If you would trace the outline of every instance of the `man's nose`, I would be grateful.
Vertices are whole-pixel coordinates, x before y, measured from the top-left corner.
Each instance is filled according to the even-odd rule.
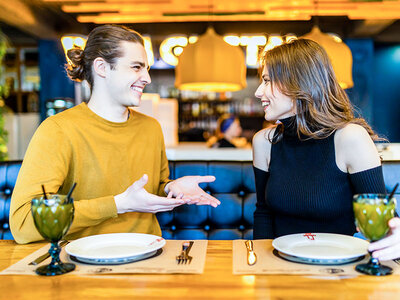
[[[143,77],[142,75],[142,79],[146,84],[150,84],[151,82],[151,78],[148,70],[146,69],[144,72]]]

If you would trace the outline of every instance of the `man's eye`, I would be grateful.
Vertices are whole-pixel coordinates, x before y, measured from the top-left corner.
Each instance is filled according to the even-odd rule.
[[[140,70],[141,68],[141,66],[137,65],[131,67],[135,70]]]

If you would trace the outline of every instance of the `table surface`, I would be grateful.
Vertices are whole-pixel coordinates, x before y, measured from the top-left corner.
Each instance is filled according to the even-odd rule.
[[[70,276],[57,276],[51,277],[11,275],[0,276],[0,299],[103,299],[131,299],[135,296],[145,297],[149,299],[204,299],[356,299],[400,299],[400,275],[394,275],[383,277],[375,277],[362,275],[352,278],[327,277],[327,278],[291,275],[232,275],[232,241],[213,241],[209,240],[208,246],[205,269],[202,275],[149,274]],[[44,243],[37,243],[25,245],[18,245],[13,241],[0,240],[0,271],[42,247]]]

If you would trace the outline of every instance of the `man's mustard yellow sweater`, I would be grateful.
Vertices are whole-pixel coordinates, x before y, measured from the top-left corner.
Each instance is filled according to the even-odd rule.
[[[161,235],[160,227],[154,214],[132,212],[118,215],[114,196],[123,192],[144,174],[148,174],[149,180],[145,187],[149,193],[164,195],[164,187],[168,180],[169,172],[162,132],[160,126],[156,120],[130,109],[130,117],[126,122],[116,123],[105,120],[90,110],[85,103],[46,119],[39,127],[31,140],[22,165],[11,200],[10,217],[11,231],[17,243],[27,243],[43,239],[35,228],[31,212],[31,199],[41,195],[42,183],[48,193],[66,194],[75,181],[78,185],[73,193],[75,209],[75,216],[66,238],[71,239],[97,234],[121,232],[135,232]]]

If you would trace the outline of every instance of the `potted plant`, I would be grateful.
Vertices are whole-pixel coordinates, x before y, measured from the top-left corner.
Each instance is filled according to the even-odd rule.
[[[3,71],[3,67],[2,65],[3,59],[5,55],[8,44],[8,40],[4,34],[0,30],[0,161],[8,160],[7,137],[8,133],[5,129],[5,116],[4,116],[6,108],[5,105],[4,97],[6,97],[8,93],[8,88],[5,83],[2,75]]]

